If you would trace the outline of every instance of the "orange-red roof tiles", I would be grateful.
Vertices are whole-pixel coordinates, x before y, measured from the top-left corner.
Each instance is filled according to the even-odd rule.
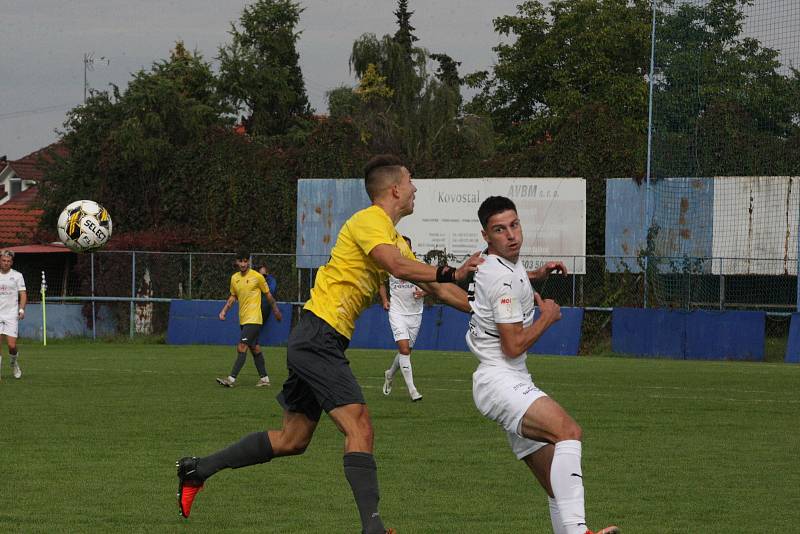
[[[39,208],[33,207],[38,188],[32,187],[14,196],[14,197],[0,206],[0,245],[19,245],[29,243],[37,227],[43,211]]]

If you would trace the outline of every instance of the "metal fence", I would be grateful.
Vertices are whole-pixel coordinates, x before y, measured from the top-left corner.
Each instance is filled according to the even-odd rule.
[[[587,312],[599,314],[597,321],[606,329],[608,312],[615,307],[667,307],[681,309],[746,310],[763,310],[777,320],[788,317],[797,307],[797,277],[790,274],[778,276],[712,274],[726,271],[718,265],[742,260],[718,258],[649,258],[646,269],[658,271],[659,276],[646,277],[644,263],[641,257],[591,255],[553,258],[564,262],[570,274],[563,276],[554,275],[534,286],[544,297],[554,299],[563,306],[584,307]],[[97,321],[111,318],[118,335],[165,335],[170,302],[175,299],[224,299],[228,297],[230,276],[236,271],[234,253],[195,253],[116,251],[104,251],[88,254],[70,255],[59,269],[50,264],[45,272],[47,283],[47,302],[82,303],[87,323],[94,333]],[[295,254],[252,254],[252,264],[255,268],[265,263],[278,281],[277,301],[303,304],[309,297],[316,269],[298,269]],[[37,266],[22,262],[20,269],[26,277],[29,300],[35,303],[40,301],[41,276]],[[575,266],[585,264],[585,273],[574,274]],[[548,258],[536,257],[539,262]]]

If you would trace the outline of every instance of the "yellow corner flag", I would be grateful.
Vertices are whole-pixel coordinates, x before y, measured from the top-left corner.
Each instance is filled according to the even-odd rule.
[[[41,286],[41,306],[42,310],[43,340],[43,345],[46,346],[47,345],[46,324],[46,284],[45,271],[42,271]]]

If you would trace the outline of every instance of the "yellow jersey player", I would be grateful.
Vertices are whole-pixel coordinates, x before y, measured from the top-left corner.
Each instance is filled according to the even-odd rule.
[[[246,353],[249,347],[260,378],[256,383],[257,387],[269,386],[270,382],[267,372],[264,357],[259,344],[259,335],[264,323],[261,308],[261,295],[264,294],[267,301],[271,307],[277,321],[282,321],[282,316],[275,300],[271,294],[264,277],[259,273],[250,268],[250,255],[244,251],[237,254],[236,262],[239,272],[233,274],[230,283],[230,294],[218,317],[221,321],[225,320],[227,311],[232,307],[234,302],[238,300],[239,308],[240,335],[237,347],[237,357],[229,376],[216,379],[219,384],[226,387],[233,387],[246,359]]]
[[[288,377],[277,399],[284,409],[282,429],[253,432],[226,448],[205,457],[185,457],[177,461],[179,482],[178,501],[180,515],[188,517],[194,498],[207,479],[221,469],[241,467],[268,462],[275,457],[303,454],[310,442],[324,410],[344,435],[343,471],[353,493],[361,521],[361,532],[368,534],[383,534],[394,530],[386,530],[378,510],[379,494],[376,463],[373,454],[373,430],[370,416],[362,391],[351,370],[345,353],[358,316],[373,300],[388,275],[413,281],[445,302],[465,311],[469,310],[466,292],[451,282],[461,281],[475,271],[482,260],[476,254],[457,269],[446,266],[435,267],[416,261],[408,246],[394,227],[401,218],[413,212],[415,188],[408,170],[395,156],[376,156],[367,163],[365,170],[365,187],[373,205],[356,213],[342,226],[328,263],[319,269],[311,295],[288,341],[287,354]]]

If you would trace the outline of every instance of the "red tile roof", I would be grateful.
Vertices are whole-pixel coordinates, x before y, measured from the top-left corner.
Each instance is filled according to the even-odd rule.
[[[62,157],[67,156],[67,150],[63,143],[57,142],[25,156],[17,160],[9,161],[7,163],[19,177],[25,180],[30,180],[39,181],[43,176],[43,167],[42,163],[49,163],[53,161],[55,155]]]
[[[36,230],[43,211],[34,205],[36,195],[38,191],[38,187],[31,187],[16,195],[8,201],[0,206],[0,245],[6,246],[26,244],[30,243]]]

